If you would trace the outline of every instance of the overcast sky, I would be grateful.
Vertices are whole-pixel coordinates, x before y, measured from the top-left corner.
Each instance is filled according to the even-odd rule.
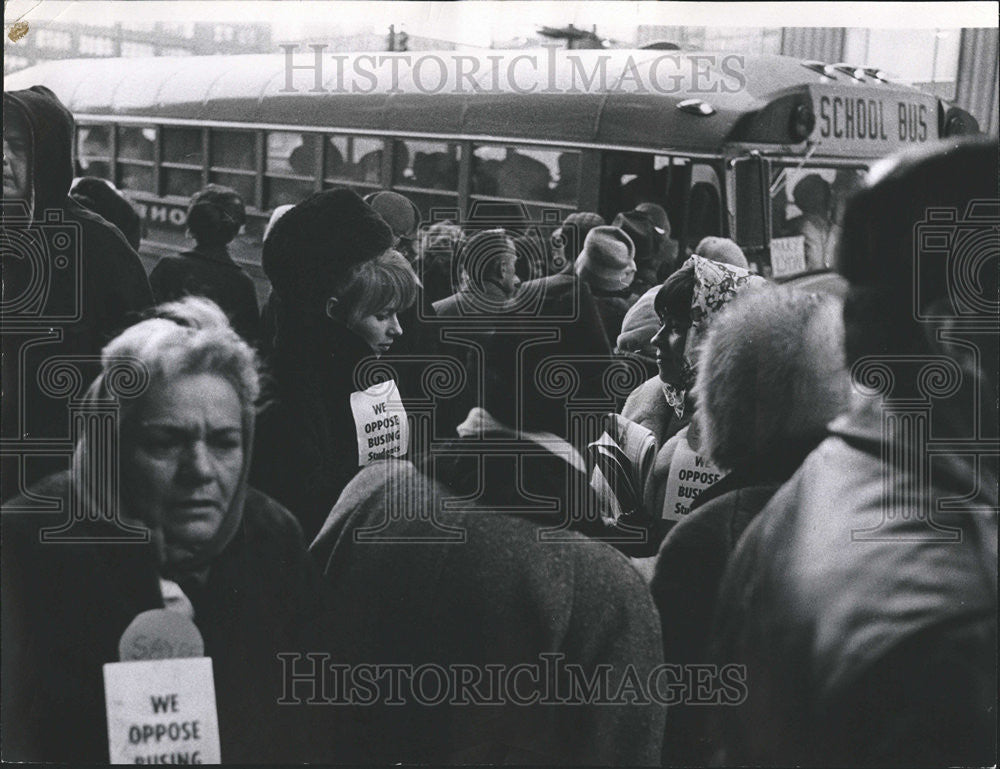
[[[745,3],[635,2],[508,0],[501,2],[314,2],[221,0],[197,2],[188,0],[141,2],[58,2],[54,0],[8,0],[5,10],[5,24],[20,19],[40,23],[49,18],[84,23],[97,17],[122,21],[268,21],[278,39],[295,39],[335,22],[339,33],[382,30],[391,22],[410,33],[472,45],[489,45],[490,41],[530,35],[540,26],[572,24],[589,30],[595,23],[601,36],[632,40],[638,24],[741,27],[748,26],[812,26],[950,28],[973,26],[997,26],[998,2],[923,3]]]

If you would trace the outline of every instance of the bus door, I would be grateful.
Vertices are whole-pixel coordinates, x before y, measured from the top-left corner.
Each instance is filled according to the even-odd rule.
[[[630,210],[640,203],[651,202],[664,207],[671,225],[671,238],[677,241],[681,255],[692,253],[699,241],[709,235],[724,236],[728,231],[723,218],[723,191],[720,174],[721,163],[679,156],[657,155],[638,152],[605,152],[603,162],[601,185],[602,191],[600,213],[610,223],[619,212]]]

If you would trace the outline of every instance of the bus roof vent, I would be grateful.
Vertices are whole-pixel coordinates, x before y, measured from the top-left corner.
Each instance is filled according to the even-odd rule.
[[[699,99],[687,99],[678,103],[676,107],[685,113],[702,116],[710,116],[716,112],[715,108],[711,105],[704,101]]]
[[[889,75],[882,69],[875,67],[861,67],[862,70],[868,77],[879,81],[885,83],[889,82]]]
[[[845,63],[838,63],[833,65],[833,68],[837,71],[847,75],[857,82],[865,82],[866,80],[864,69],[857,66]]]
[[[812,71],[835,80],[836,76],[834,67],[819,61],[813,60],[807,60],[801,62],[803,66]]]

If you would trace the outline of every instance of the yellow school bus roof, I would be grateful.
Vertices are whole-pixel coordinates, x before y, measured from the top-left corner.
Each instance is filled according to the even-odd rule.
[[[765,152],[804,154],[808,140],[816,144],[813,157],[880,157],[900,147],[937,139],[945,110],[934,96],[873,76],[856,77],[828,68],[825,72],[794,58],[653,50],[557,50],[343,54],[298,45],[282,54],[199,57],[70,60],[45,63],[9,76],[5,87],[9,90],[47,84],[80,119],[111,116],[132,122],[181,123],[344,131],[354,133],[522,141],[569,146],[615,147],[717,156],[733,145],[757,146]]]

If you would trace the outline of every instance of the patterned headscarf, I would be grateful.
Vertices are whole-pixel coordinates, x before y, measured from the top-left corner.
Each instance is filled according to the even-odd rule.
[[[684,413],[686,392],[693,385],[697,371],[699,348],[712,318],[732,299],[746,288],[758,288],[768,285],[765,279],[742,268],[713,261],[697,255],[693,255],[683,264],[681,270],[693,263],[695,277],[690,314],[691,325],[686,338],[681,389],[666,383],[662,384],[665,398],[680,419]]]

